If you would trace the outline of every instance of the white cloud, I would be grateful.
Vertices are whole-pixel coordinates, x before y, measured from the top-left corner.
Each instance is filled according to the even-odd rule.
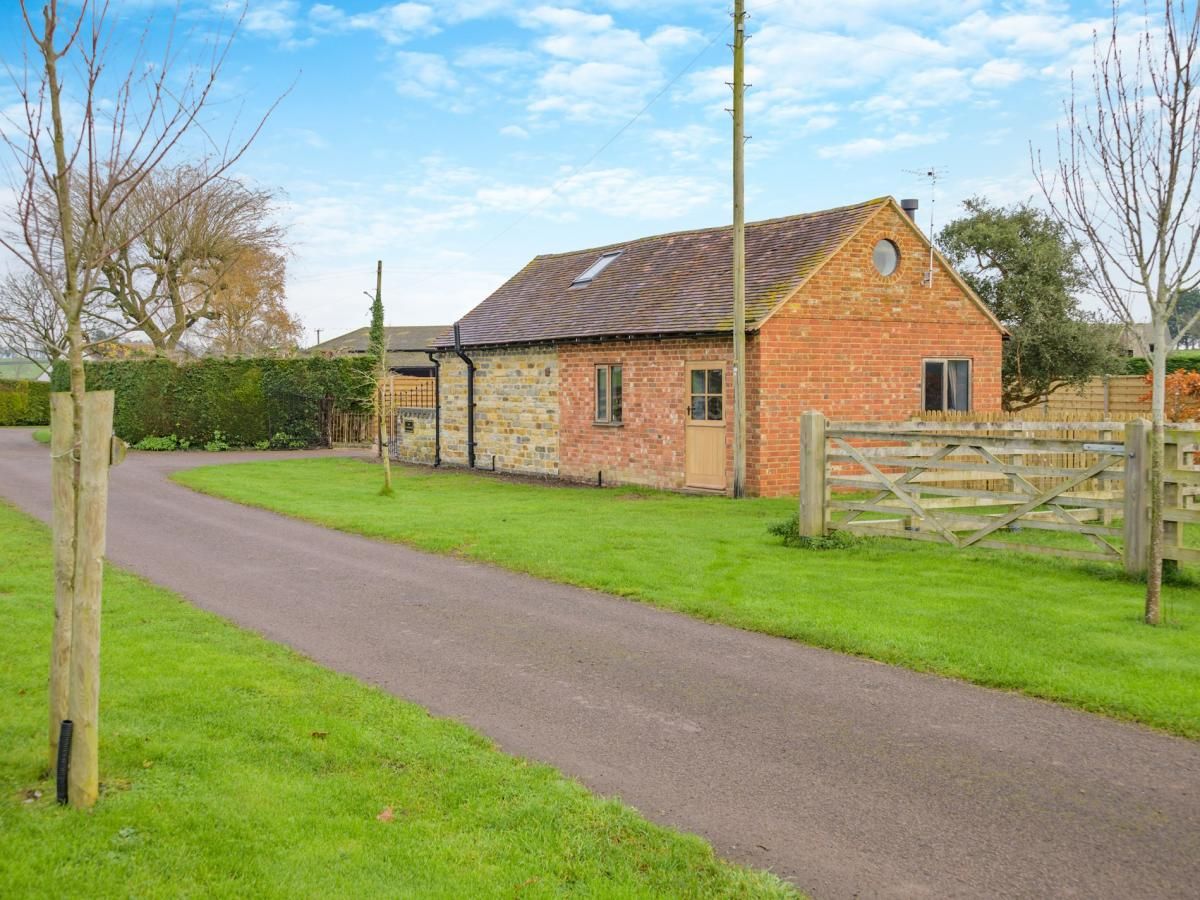
[[[507,47],[497,46],[489,44],[469,47],[461,51],[455,58],[456,65],[466,68],[495,69],[505,69],[525,66],[537,60],[536,55],[528,51]]]
[[[1081,43],[1085,44],[1091,41],[1093,31],[1101,22],[1095,19],[1075,21],[1063,13],[1053,13],[1033,9],[996,15],[978,10],[945,30],[946,37],[956,45],[973,52],[995,52],[998,48],[1011,55],[1059,55],[1070,52]]]
[[[697,160],[703,158],[711,148],[722,143],[722,138],[710,127],[692,123],[679,128],[669,129],[657,129],[650,132],[649,138],[652,143],[667,150],[674,159],[685,161]]]
[[[723,182],[681,175],[649,175],[623,166],[577,173],[559,181],[555,187],[546,187],[499,183],[480,188],[474,196],[481,206],[496,210],[524,213],[536,207],[538,214],[553,218],[570,217],[572,213],[584,211],[618,217],[646,219],[668,219],[677,217],[708,204],[720,192]]]
[[[392,72],[392,81],[397,92],[403,95],[422,98],[431,98],[448,91],[454,90],[458,84],[456,77],[444,57],[434,53],[403,51],[395,53],[395,62]]]
[[[529,132],[524,128],[518,125],[511,124],[500,128],[499,133],[503,136],[510,137],[524,140],[529,138]]]
[[[1017,60],[1011,59],[993,59],[988,61],[975,72],[971,78],[972,84],[982,87],[1005,87],[1023,79],[1030,74],[1025,64]]]
[[[321,3],[315,4],[309,11],[309,20],[315,31],[331,33],[342,33],[354,31],[366,31],[376,34],[389,44],[399,44],[410,40],[414,35],[432,33],[437,30],[433,24],[434,9],[426,4],[410,2],[404,2],[380,7],[372,11],[348,14],[339,7]]]
[[[267,0],[248,4],[242,26],[245,31],[250,34],[275,38],[282,40],[291,38],[298,26],[298,17],[299,3],[295,0]]]
[[[927,134],[897,133],[880,138],[876,137],[861,138],[840,144],[821,147],[817,152],[820,157],[828,159],[858,159],[936,143],[946,138],[945,134]]]
[[[672,53],[694,42],[699,35],[691,29],[668,25],[659,28],[647,36],[630,29],[618,27],[611,15],[585,12],[574,9],[540,6],[518,14],[518,21],[523,27],[543,33],[536,46],[550,61],[539,79],[528,109],[536,114],[560,114],[573,121],[624,117],[635,111],[665,78],[664,61]]]

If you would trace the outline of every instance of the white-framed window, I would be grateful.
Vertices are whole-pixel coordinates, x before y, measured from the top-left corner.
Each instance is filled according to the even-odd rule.
[[[595,422],[606,424],[621,424],[623,412],[622,394],[623,382],[621,364],[603,364],[595,366]]]
[[[972,401],[971,360],[963,358],[928,358],[923,361],[923,410],[928,411],[970,411]]]

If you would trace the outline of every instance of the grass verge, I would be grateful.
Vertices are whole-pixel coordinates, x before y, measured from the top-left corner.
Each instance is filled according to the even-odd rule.
[[[100,802],[90,814],[57,807],[46,771],[45,685],[51,623],[52,567],[47,529],[0,503],[0,633],[5,636],[0,678],[0,836],[0,893],[13,897],[110,896],[316,897],[321,896],[788,896],[790,890],[771,876],[723,864],[703,840],[654,826],[615,800],[598,798],[551,769],[502,754],[480,735],[334,672],[181,602],[175,595],[110,567],[106,575]]]
[[[175,474],[175,480],[197,490],[347,531],[483,561],[546,578],[633,597],[697,617],[1075,705],[1088,710],[1137,721],[1187,737],[1200,738],[1200,590],[1186,584],[1170,585],[1164,593],[1168,625],[1154,629],[1140,623],[1143,586],[1126,580],[1116,567],[984,550],[958,551],[934,544],[877,539],[849,549],[812,552],[783,547],[766,529],[793,513],[793,500],[688,496],[625,488],[596,489],[526,484],[458,472],[395,467],[396,497],[378,498],[379,471],[367,463],[342,459],[311,459],[198,468]]]

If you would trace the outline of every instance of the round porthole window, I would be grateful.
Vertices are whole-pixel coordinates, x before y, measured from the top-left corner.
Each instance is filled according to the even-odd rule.
[[[884,238],[875,245],[872,255],[872,262],[877,271],[885,277],[890,276],[897,270],[900,258],[899,249],[893,241]]]

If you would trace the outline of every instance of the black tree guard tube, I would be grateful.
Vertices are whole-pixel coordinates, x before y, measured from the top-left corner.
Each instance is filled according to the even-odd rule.
[[[73,733],[73,723],[70,719],[61,721],[57,758],[56,786],[57,802],[61,805],[65,805],[68,801],[68,780],[70,751]]]

